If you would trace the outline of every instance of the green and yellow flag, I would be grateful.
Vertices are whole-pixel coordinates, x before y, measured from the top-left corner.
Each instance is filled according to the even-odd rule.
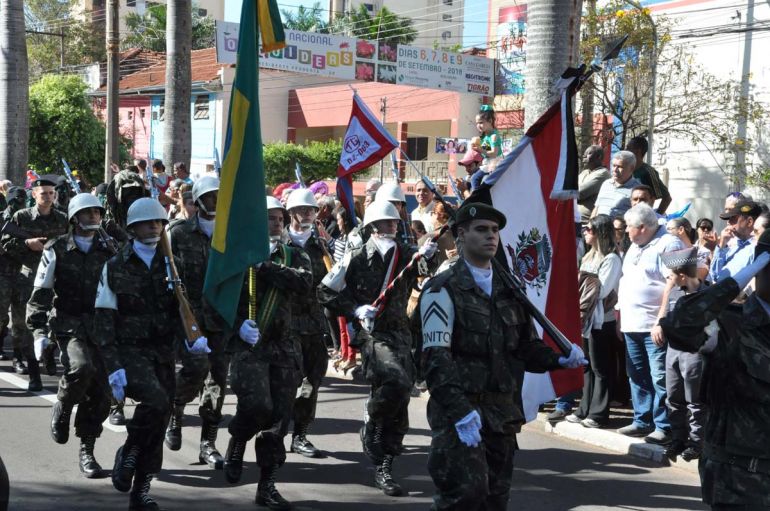
[[[263,50],[267,52],[284,47],[284,33],[276,0],[244,0],[241,15],[236,71],[231,97],[217,208],[217,215],[204,286],[204,294],[208,302],[232,325],[235,318],[245,273],[249,266],[267,260],[269,243],[264,185],[264,176],[258,93],[259,38],[258,26],[261,30]]]

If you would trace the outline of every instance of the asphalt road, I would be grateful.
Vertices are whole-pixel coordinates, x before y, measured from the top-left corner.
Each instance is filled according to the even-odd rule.
[[[430,436],[425,416],[426,397],[413,399],[410,405],[411,430],[405,440],[406,452],[396,460],[394,474],[409,494],[399,499],[385,496],[373,487],[374,470],[362,454],[357,432],[361,424],[366,387],[348,380],[330,376],[321,392],[317,419],[311,427],[310,439],[328,454],[324,458],[310,460],[291,453],[279,474],[278,490],[300,510],[374,510],[385,509],[408,510],[429,509],[434,488],[425,468]],[[672,467],[664,467],[545,434],[535,425],[526,427],[520,436],[510,509],[547,511],[580,510],[704,510],[696,476]],[[13,375],[9,362],[0,362],[0,453],[10,474],[11,488],[9,510],[75,510],[79,511],[127,509],[127,495],[114,491],[109,479],[89,480],[82,477],[77,466],[77,440],[72,431],[68,445],[55,444],[49,434],[50,411],[57,379],[44,376],[44,391],[36,395],[26,392],[26,378]],[[164,467],[151,493],[165,510],[255,509],[254,496],[258,475],[253,448],[248,448],[243,479],[237,486],[226,483],[221,473],[197,462],[200,423],[197,417],[197,403],[187,406],[182,451],[165,451]],[[114,453],[124,440],[124,428],[109,426],[97,442],[96,454],[105,469],[111,469]],[[234,411],[235,400],[230,394],[225,404],[225,425]],[[223,427],[217,445],[224,452],[229,436]]]

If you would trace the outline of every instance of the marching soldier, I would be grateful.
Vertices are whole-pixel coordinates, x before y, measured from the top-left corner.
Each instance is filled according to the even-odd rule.
[[[13,302],[19,301],[18,295],[19,289],[16,282],[19,277],[20,263],[8,255],[0,245],[0,311],[5,311],[0,316],[0,360],[9,360],[3,349],[4,342],[8,332],[9,316],[7,312]],[[24,188],[13,186],[8,189],[6,197],[7,206],[0,214],[0,228],[5,226],[11,219],[16,212],[25,207],[26,195]],[[13,367],[17,374],[27,374],[28,370],[24,362],[18,337],[13,337]]]
[[[70,233],[50,241],[46,244],[37,272],[32,293],[27,305],[27,325],[34,333],[36,338],[47,338],[49,328],[61,351],[65,374],[60,378],[57,400],[53,407],[51,433],[55,442],[64,444],[68,441],[70,416],[74,405],[79,404],[75,421],[76,435],[81,439],[79,458],[80,471],[88,478],[99,477],[103,471],[94,457],[94,443],[102,431],[102,423],[108,415],[110,394],[106,372],[93,332],[94,307],[96,292],[103,265],[114,253],[97,234],[104,209],[97,198],[87,193],[80,193],[69,202],[68,215],[71,226]]]
[[[40,178],[32,182],[32,194],[35,202],[34,206],[17,211],[13,216],[11,222],[17,232],[4,234],[2,240],[3,247],[11,258],[21,265],[15,284],[18,288],[18,296],[11,302],[11,310],[13,326],[12,334],[26,359],[29,373],[29,391],[42,390],[39,364],[33,348],[33,338],[26,326],[26,305],[32,291],[36,271],[46,242],[66,233],[68,229],[67,216],[53,207],[56,194],[53,181],[46,178]]]
[[[306,437],[310,423],[315,417],[319,388],[328,366],[328,354],[324,341],[324,335],[327,329],[326,320],[315,293],[294,294],[292,326],[293,334],[298,338],[302,351],[303,377],[294,406],[294,429],[292,437],[291,450],[305,457],[316,457],[321,453]],[[290,224],[286,230],[289,246],[305,252],[309,256],[313,274],[313,289],[316,288],[328,271],[324,261],[325,249],[321,244],[325,242],[314,234],[314,224],[319,207],[310,189],[299,189],[292,192],[287,201],[286,207],[290,218]]]
[[[246,444],[254,437],[257,462],[261,472],[256,497],[258,505],[280,510],[290,509],[290,504],[280,494],[275,486],[277,471],[285,461],[286,455],[283,442],[292,413],[296,389],[301,376],[301,347],[291,332],[293,294],[310,294],[313,277],[309,257],[302,251],[280,243],[284,225],[284,208],[275,197],[267,197],[268,227],[270,238],[270,258],[249,270],[244,284],[235,324],[238,329],[238,336],[231,339],[228,349],[232,354],[230,369],[231,388],[238,398],[236,412],[229,425],[230,439],[224,464],[225,479],[232,484],[240,481]]]
[[[351,321],[357,320],[355,345],[361,349],[365,377],[371,386],[370,397],[367,403],[368,418],[360,431],[363,450],[376,466],[375,485],[387,495],[397,496],[402,494],[402,489],[392,477],[392,465],[395,457],[401,453],[403,437],[408,430],[408,405],[414,377],[414,364],[411,351],[412,340],[405,308],[417,274],[427,273],[427,268],[415,264],[405,278],[395,283],[390,297],[378,309],[372,306],[381,291],[393,283],[395,278],[415,256],[415,250],[396,239],[400,217],[397,210],[389,201],[375,200],[365,212],[364,228],[372,233],[365,245],[353,250],[326,277],[317,290],[321,304]],[[428,242],[418,251],[427,259],[432,258],[436,250],[436,243]]]
[[[491,263],[499,244],[499,229],[506,225],[505,215],[490,206],[478,203],[466,203],[458,212],[455,226],[459,244],[463,247],[462,256],[453,266],[427,283],[420,302],[423,339],[422,369],[430,392],[427,416],[433,434],[427,468],[437,488],[432,510],[506,510],[509,498],[517,431],[524,420],[519,404],[521,398],[516,376],[523,366],[527,371],[538,372],[586,364],[582,350],[574,344],[569,357],[560,357],[538,338],[531,319],[515,296],[511,281],[494,270]]]
[[[229,333],[221,318],[203,299],[203,285],[215,219],[219,179],[212,176],[205,176],[195,182],[192,192],[194,200],[198,207],[196,216],[173,225],[169,230],[172,252],[181,261],[182,273],[186,275],[185,287],[195,316],[201,320],[201,325],[209,341],[209,346],[212,352],[206,356],[191,354],[180,345],[177,356],[181,361],[181,367],[176,376],[176,393],[174,397],[174,407],[165,438],[166,447],[177,450],[181,449],[183,408],[200,393],[199,415],[202,421],[199,460],[216,469],[222,469],[223,458],[215,446],[227,384],[227,376],[229,359],[225,349]]]
[[[164,433],[170,416],[174,391],[174,338],[180,327],[178,304],[172,291],[168,289],[166,268],[163,254],[157,249],[166,221],[166,212],[157,200],[142,197],[133,203],[127,213],[127,226],[134,238],[104,265],[96,297],[95,335],[99,340],[113,395],[118,402],[128,396],[138,403],[133,416],[127,425],[128,436],[123,446],[118,449],[112,474],[113,486],[122,493],[131,490],[129,510],[152,511],[160,508],[149,495],[152,478],[162,467]],[[196,354],[209,352],[205,336],[194,340],[186,340],[185,347]]]

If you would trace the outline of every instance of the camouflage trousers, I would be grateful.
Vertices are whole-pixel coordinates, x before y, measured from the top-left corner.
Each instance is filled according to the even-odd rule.
[[[364,375],[371,388],[367,409],[368,416],[376,425],[382,428],[382,447],[385,454],[399,455],[402,449],[403,439],[409,428],[408,407],[414,374],[414,366],[411,350],[411,342],[398,347],[369,336],[361,348]]]
[[[716,460],[710,455],[710,447],[706,445],[702,456],[699,461],[699,468],[702,490],[702,498],[705,503],[711,505],[713,509],[722,509],[754,511],[770,511],[770,473],[752,472],[743,467]]]
[[[99,437],[102,431],[102,424],[109,414],[111,393],[109,385],[107,372],[97,347],[86,340],[57,334],[56,338],[61,352],[61,362],[64,367],[65,372],[60,379],[57,397],[59,401],[69,406],[79,405],[75,417],[75,431],[77,437]]]
[[[161,469],[163,457],[163,442],[170,415],[175,383],[173,361],[165,361],[158,356],[153,349],[146,346],[119,346],[118,350],[120,361],[126,373],[127,386],[125,390],[126,397],[138,402],[132,417],[127,424],[128,439],[126,439],[124,451],[135,445],[140,449],[137,470],[147,473],[158,473]]]
[[[303,379],[300,389],[299,397],[295,399],[293,417],[296,431],[297,425],[309,425],[315,417],[320,384],[328,366],[328,353],[323,340],[323,333],[313,335],[297,335],[301,347],[303,369],[302,373]],[[308,383],[312,388],[308,396],[304,389]]]
[[[225,350],[227,339],[220,333],[212,333],[207,336],[211,353],[204,355],[197,355],[189,353],[181,344],[184,340],[179,343],[178,358],[181,362],[181,366],[176,375],[176,393],[174,397],[174,407],[183,407],[199,395],[199,414],[203,422],[213,425],[218,425],[223,417],[221,412],[226,392],[229,360],[229,355]]]
[[[12,324],[11,334],[14,351],[22,354],[28,360],[34,358],[33,339],[26,325],[26,304],[29,299],[33,288],[31,280],[19,273],[12,275],[0,275],[0,332],[9,324],[8,309],[12,310],[10,316]]]
[[[292,413],[298,380],[298,368],[278,365],[259,357],[251,351],[242,351],[233,355],[230,367],[230,378],[231,388],[237,398],[236,412],[229,424],[229,433],[236,439],[247,442],[256,435],[255,448],[258,467],[280,466],[285,462],[286,456],[283,440],[287,432]]]

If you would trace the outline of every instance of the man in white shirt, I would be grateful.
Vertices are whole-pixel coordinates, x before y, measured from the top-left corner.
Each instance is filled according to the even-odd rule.
[[[611,178],[603,182],[600,188],[591,217],[604,213],[612,218],[620,217],[631,208],[630,196],[633,188],[641,183],[632,176],[636,161],[635,156],[628,151],[618,151],[614,156],[611,162]]]
[[[423,224],[426,230],[426,232],[431,233],[434,229],[432,214],[434,203],[433,201],[434,197],[432,192],[423,181],[418,181],[415,185],[415,193],[418,205],[411,213],[411,220],[420,220]]]
[[[686,248],[680,239],[666,232],[665,226],[659,225],[656,213],[649,205],[640,203],[626,212],[625,219],[631,244],[624,258],[623,274],[620,280],[618,302],[620,312],[621,330],[624,334],[627,351],[627,369],[630,382],[634,415],[633,423],[618,430],[622,434],[639,437],[644,436],[647,443],[666,444],[670,441],[670,425],[667,417],[665,375],[666,344],[663,340],[654,341],[651,332],[657,321],[657,316],[663,297],[667,277],[670,272],[661,261],[661,253]]]

